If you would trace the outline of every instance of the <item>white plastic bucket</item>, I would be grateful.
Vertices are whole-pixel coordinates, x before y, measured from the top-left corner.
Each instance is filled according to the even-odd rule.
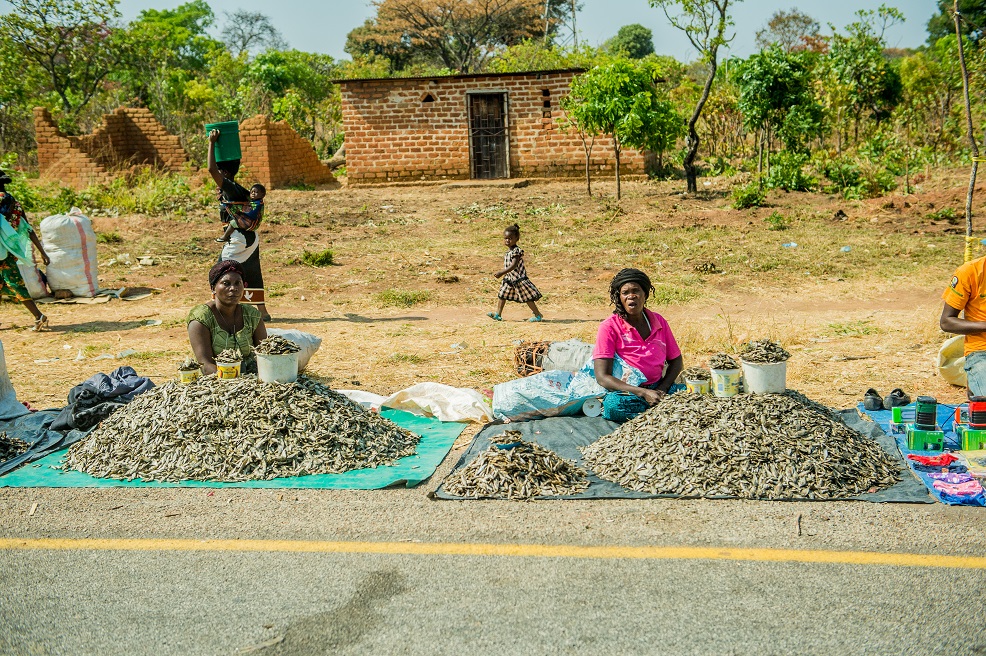
[[[263,382],[291,383],[296,381],[298,373],[298,352],[276,355],[265,355],[257,354],[258,378]]]
[[[688,393],[701,394],[707,394],[710,392],[711,384],[711,380],[690,380],[686,379],[686,390]]]
[[[712,381],[712,391],[716,397],[728,398],[737,395],[740,390],[741,373],[739,369],[719,370],[721,369],[711,369]]]
[[[761,364],[742,361],[742,366],[748,392],[758,394],[771,393],[780,394],[786,390],[786,361],[774,363],[767,363]]]

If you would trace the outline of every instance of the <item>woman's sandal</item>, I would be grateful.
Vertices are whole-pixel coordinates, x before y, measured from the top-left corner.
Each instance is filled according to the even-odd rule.
[[[500,314],[493,312],[488,312],[486,316],[487,316],[496,321],[502,321],[502,318]]]
[[[34,326],[30,329],[34,332],[41,332],[49,329],[48,317],[43,314],[34,322]]]
[[[535,315],[527,320],[529,321],[527,322],[540,322],[544,319],[542,315]]]

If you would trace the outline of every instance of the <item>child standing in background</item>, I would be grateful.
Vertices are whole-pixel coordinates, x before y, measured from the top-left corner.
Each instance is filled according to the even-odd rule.
[[[226,220],[226,228],[222,236],[215,241],[223,243],[229,242],[232,235],[235,230],[255,231],[261,222],[263,217],[266,189],[261,183],[255,183],[250,190],[250,202],[246,203],[232,202],[221,202],[221,217]]]
[[[535,301],[542,299],[542,294],[528,277],[523,259],[524,251],[517,246],[521,231],[516,223],[505,229],[503,235],[504,243],[508,250],[504,257],[504,268],[493,274],[495,278],[503,278],[502,284],[498,294],[498,306],[496,312],[486,313],[489,317],[497,321],[502,321],[501,314],[507,300],[526,303],[534,315],[527,321],[532,322],[541,322],[543,317]]]

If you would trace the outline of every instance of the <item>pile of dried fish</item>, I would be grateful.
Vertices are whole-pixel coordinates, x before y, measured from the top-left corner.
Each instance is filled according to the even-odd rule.
[[[452,495],[471,498],[490,498],[527,499],[540,496],[574,495],[584,491],[589,484],[584,471],[555,453],[535,443],[522,440],[520,431],[507,431],[490,439],[491,446],[482,452],[469,464],[449,477],[444,484],[445,491]]]
[[[728,370],[739,369],[739,365],[734,358],[725,353],[718,353],[709,358],[709,368],[717,370]]]
[[[185,386],[172,381],[141,394],[107,418],[84,439],[70,447],[63,466],[103,478],[168,481],[195,480],[239,481],[340,472],[392,464],[396,459],[414,454],[419,437],[314,381],[301,376],[294,384],[264,383],[249,375],[225,381],[209,375]]]
[[[841,499],[893,485],[899,480],[899,464],[874,441],[799,400],[798,396],[773,394],[742,395],[729,398],[679,393],[667,397],[656,406],[583,449],[585,464],[602,478],[615,482],[626,488],[656,494],[710,497],[727,496],[762,499]]]
[[[183,361],[178,365],[178,371],[193,371],[201,368],[201,365],[193,357],[189,356]]]
[[[683,371],[682,375],[685,380],[696,381],[700,381],[711,380],[711,372],[707,369],[703,367],[689,367]]]
[[[4,432],[0,432],[0,463],[18,456],[27,451],[29,447],[28,443],[18,438],[9,436]]]
[[[220,352],[215,358],[216,362],[227,363],[231,363],[240,362],[242,359],[242,355],[239,349],[231,348],[227,348]]]
[[[777,363],[785,361],[791,357],[789,353],[778,344],[768,339],[762,339],[749,342],[742,349],[740,355],[741,359],[749,363],[762,364]]]
[[[281,355],[299,352],[300,348],[298,345],[282,337],[274,335],[266,338],[258,343],[254,350],[255,354],[266,355]]]

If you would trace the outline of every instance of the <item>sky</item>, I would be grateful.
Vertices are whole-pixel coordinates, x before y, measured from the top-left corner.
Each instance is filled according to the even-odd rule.
[[[324,53],[338,59],[349,58],[343,50],[347,33],[376,13],[368,0],[279,0],[275,3],[265,0],[207,0],[221,23],[223,13],[241,9],[266,13],[293,49]],[[797,8],[811,16],[823,26],[823,33],[829,33],[828,24],[833,24],[840,30],[854,19],[855,12],[861,9],[877,9],[882,3],[897,7],[905,14],[906,22],[890,29],[886,36],[888,47],[916,47],[927,41],[926,24],[937,8],[935,0],[829,0],[825,2],[772,0],[745,0],[735,7],[735,37],[729,47],[729,55],[745,57],[755,51],[755,35],[775,11]],[[582,0],[583,8],[576,17],[581,40],[597,46],[614,35],[622,25],[640,23],[654,32],[655,51],[686,61],[694,59],[694,52],[684,36],[669,25],[662,11],[650,7],[646,0]],[[182,4],[183,0],[120,0],[119,6],[125,20],[133,20],[143,9],[170,9]]]

